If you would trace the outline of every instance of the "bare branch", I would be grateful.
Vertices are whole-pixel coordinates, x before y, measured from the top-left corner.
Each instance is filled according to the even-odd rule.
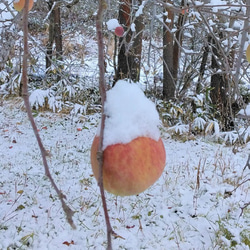
[[[72,217],[73,217],[74,213],[67,205],[64,200],[66,197],[58,188],[53,179],[50,173],[49,167],[47,162],[47,158],[48,154],[44,147],[40,137],[39,134],[36,124],[32,115],[32,113],[29,101],[28,88],[28,78],[27,74],[28,62],[28,57],[29,53],[28,46],[28,6],[29,0],[26,0],[25,3],[23,14],[23,40],[24,48],[23,63],[22,86],[22,94],[28,117],[30,121],[36,138],[41,152],[44,167],[46,176],[48,177],[60,200],[68,222],[71,226],[71,227],[75,229],[76,227],[74,224]]]
[[[240,217],[241,217],[243,213],[245,208],[247,208],[250,204],[250,202],[247,203],[246,203],[241,207],[239,208],[241,208],[241,212],[239,216]]]
[[[98,183],[100,190],[103,206],[106,223],[107,231],[107,250],[112,250],[112,246],[111,237],[114,233],[110,223],[107,207],[104,189],[103,184],[103,140],[105,121],[104,105],[106,100],[106,88],[105,77],[104,46],[103,39],[102,26],[103,14],[107,7],[107,4],[105,0],[99,0],[99,7],[96,18],[96,27],[98,47],[98,51],[99,81],[99,87],[101,96],[102,104],[102,110],[101,129],[100,134],[98,154],[97,156],[99,163],[99,178]]]
[[[244,31],[242,33],[239,49],[239,54],[238,59],[236,63],[235,81],[236,84],[240,83],[239,82],[240,74],[241,64],[243,56],[244,50],[244,46],[247,39],[247,30],[248,30],[250,25],[249,24],[249,20],[245,19],[244,22],[244,28],[243,26]],[[250,0],[247,0],[247,1],[249,5],[248,7],[247,5],[246,16],[250,17]]]
[[[241,186],[246,183],[250,181],[250,178],[247,179],[238,184],[237,185],[233,190],[229,191],[227,191],[225,192],[227,196],[231,196],[233,192],[234,192]]]
[[[249,170],[250,168],[250,155],[249,153],[248,159],[244,168],[243,171],[248,167]]]

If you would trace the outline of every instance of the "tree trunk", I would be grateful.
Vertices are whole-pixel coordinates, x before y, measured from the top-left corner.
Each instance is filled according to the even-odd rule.
[[[118,47],[119,48],[118,55],[118,63],[114,84],[117,80],[127,78],[130,74],[129,75],[128,58],[126,51],[128,49],[126,48],[130,41],[131,37],[131,31],[130,31],[125,35],[127,36],[119,38],[119,42]],[[119,10],[119,23],[123,26],[125,33],[126,33],[131,23],[130,19],[131,11],[132,0],[123,0],[120,5]]]
[[[50,15],[49,20],[49,37],[48,41],[46,45],[46,69],[47,69],[51,66],[52,62],[53,46],[55,34],[54,35],[55,30],[54,25],[55,21],[54,20],[54,10],[53,10]],[[53,1],[50,1],[48,2],[49,10],[51,9],[53,5]]]
[[[204,49],[201,63],[199,73],[200,71],[198,81],[196,88],[196,92],[198,95],[201,91],[202,87],[201,82],[203,78],[204,75],[207,62],[207,60],[209,52],[209,48],[211,41],[211,36],[209,35],[208,34],[207,43],[204,47],[203,49]]]
[[[173,75],[173,35],[170,31],[173,29],[174,13],[169,9],[164,10],[169,12],[168,13],[168,17],[164,16],[163,37],[163,98],[167,100],[174,99],[175,97],[175,83]]]
[[[185,24],[186,14],[181,12],[182,13],[179,13],[178,21],[177,25],[177,29],[173,49],[173,77],[176,83],[177,79],[178,71],[179,67],[180,49],[182,45],[183,35],[183,25]],[[184,7],[185,0],[182,0],[181,5],[181,7]]]
[[[164,16],[163,37],[163,98],[167,100],[174,99],[176,95],[176,86],[178,75],[179,66],[180,50],[182,45],[183,35],[183,25],[185,24],[186,16],[185,11],[179,13],[177,27],[176,25],[177,30],[175,36],[175,38],[171,31],[173,27],[174,23],[174,14],[171,9],[167,7],[164,11],[169,13],[167,17]],[[181,0],[181,8],[186,6],[185,0]],[[173,4],[173,1],[168,0],[168,4]]]
[[[131,67],[131,79],[135,82],[139,81],[140,77],[141,60],[142,46],[142,41],[144,25],[143,20],[144,19],[143,15],[137,16],[134,22],[136,31],[135,32],[135,36],[133,40],[133,47],[132,47],[129,60],[130,62],[129,66]],[[142,0],[139,0],[138,2],[139,6],[142,2]]]
[[[56,56],[57,60],[62,61],[62,49],[63,51],[62,45],[62,41],[61,26],[60,9],[60,7],[55,7],[54,12],[54,32],[55,36],[54,36],[56,48]]]
[[[55,22],[54,27],[55,39],[56,51],[57,69],[57,81],[60,81],[61,79],[61,73],[63,68],[62,61],[62,42],[61,25],[60,11],[60,7],[56,6],[54,10],[54,20]]]
[[[132,32],[131,28],[131,24],[132,16],[134,16],[133,9],[133,5],[132,0],[123,0],[120,5],[119,12],[119,23],[123,26],[126,36],[119,39],[119,43],[118,48],[119,48],[118,55],[118,64],[114,81],[114,85],[117,80],[126,78],[130,79],[134,81],[139,81],[140,73],[141,60],[142,44],[142,37],[143,33],[142,32],[144,28],[143,19],[143,15],[136,17],[134,21],[135,27],[135,32]],[[137,0],[139,6],[142,2],[142,0]]]
[[[212,103],[215,107],[215,111],[219,111],[220,115],[219,113],[218,119],[221,121],[222,125],[222,130],[226,131],[231,130],[232,130],[234,126],[233,124],[233,120],[231,112],[231,108],[229,88],[228,89],[229,83],[227,73],[223,72],[224,69],[220,67],[218,63],[218,59],[220,56],[220,52],[219,52],[217,43],[214,39],[212,40],[213,46],[212,62],[211,64],[212,70],[213,68],[215,72],[211,77],[211,88],[210,96]],[[218,70],[222,72],[217,72]]]
[[[61,75],[60,75],[62,68],[62,55],[63,49],[62,42],[61,23],[60,8],[59,6],[55,6],[50,15],[49,22],[50,20],[49,27],[49,39],[46,46],[46,69],[47,69],[51,66],[53,58],[53,45],[55,42],[56,49],[56,53],[57,65],[57,81],[61,80]],[[50,11],[53,6],[54,2],[55,1],[51,0],[48,4]]]

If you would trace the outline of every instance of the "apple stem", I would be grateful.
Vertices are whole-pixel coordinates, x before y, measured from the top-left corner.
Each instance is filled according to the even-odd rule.
[[[105,71],[104,50],[103,37],[102,28],[103,14],[107,7],[107,4],[105,0],[99,0],[99,7],[96,18],[96,27],[98,47],[98,55],[99,77],[99,88],[101,96],[102,107],[101,126],[100,133],[99,146],[98,150],[97,157],[99,164],[99,178],[98,183],[100,190],[101,196],[104,212],[107,230],[107,250],[112,250],[112,244],[111,237],[114,232],[111,225],[108,212],[103,183],[103,141],[105,122],[106,117],[104,111],[104,106],[106,99],[106,92]]]
[[[66,199],[66,196],[60,191],[51,175],[46,157],[49,156],[49,155],[44,146],[41,139],[35,122],[32,113],[29,101],[28,86],[28,78],[27,74],[28,62],[28,57],[29,53],[28,46],[28,6],[29,0],[25,0],[25,3],[23,13],[23,42],[24,46],[23,65],[23,70],[22,79],[20,87],[20,89],[24,102],[26,109],[27,114],[29,119],[37,141],[41,153],[46,176],[48,177],[60,200],[68,222],[74,230],[76,227],[72,218],[75,212],[71,210],[69,206],[65,203],[64,199]]]

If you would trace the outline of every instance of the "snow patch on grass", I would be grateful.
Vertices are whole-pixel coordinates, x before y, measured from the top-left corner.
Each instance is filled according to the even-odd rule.
[[[59,187],[67,197],[67,202],[75,212],[74,221],[77,226],[77,230],[72,230],[67,223],[59,200],[44,173],[40,153],[26,114],[19,108],[9,102],[4,101],[0,109],[0,156],[1,160],[0,199],[0,249],[70,249],[106,249],[106,236],[105,223],[98,186],[93,176],[90,163],[90,149],[101,114],[85,115],[85,119],[80,121],[72,120],[70,115],[56,114],[47,112],[39,113],[35,118],[45,147],[52,155],[48,159],[52,174]],[[124,238],[113,239],[113,249],[167,249],[194,249],[225,249],[248,249],[250,210],[246,205],[249,200],[249,168],[243,170],[247,160],[250,147],[249,143],[239,148],[237,153],[233,153],[231,147],[212,143],[206,143],[202,138],[190,141],[182,142],[171,139],[167,133],[163,132],[163,141],[166,148],[167,160],[165,170],[159,181],[143,193],[138,196],[118,197],[107,193],[107,200],[112,226],[116,233]],[[79,125],[83,129],[78,131]]]

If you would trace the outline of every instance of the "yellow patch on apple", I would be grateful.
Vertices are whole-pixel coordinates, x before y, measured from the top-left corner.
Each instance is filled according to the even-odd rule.
[[[106,147],[103,153],[103,179],[104,189],[113,194],[121,196],[126,196],[139,194],[155,183],[161,175],[164,169],[166,160],[166,155],[164,146],[162,140],[154,141],[156,140],[146,137],[139,137],[126,144],[120,143]],[[95,177],[98,181],[99,175],[99,163],[96,156],[98,151],[99,141],[99,137],[95,136],[91,150],[91,159],[92,169]]]
[[[25,3],[26,0],[14,0],[13,5],[14,7],[17,11],[21,11],[24,7]],[[29,5],[28,10],[30,11],[32,9],[34,2],[33,0],[29,0]]]
[[[248,62],[250,63],[250,44],[249,44],[246,50],[246,57]]]

